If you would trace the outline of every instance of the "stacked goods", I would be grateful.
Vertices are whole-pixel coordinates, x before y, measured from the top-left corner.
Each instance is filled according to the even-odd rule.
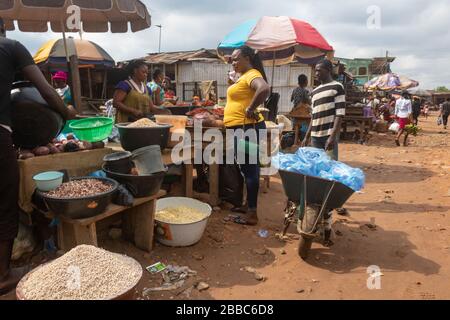
[[[46,196],[54,198],[65,199],[71,199],[88,197],[109,192],[113,189],[112,185],[96,179],[85,179],[81,180],[76,180],[64,183],[56,189],[45,194]]]
[[[186,114],[189,116],[192,116],[193,120],[188,124],[192,126],[195,122],[201,122],[203,127],[223,127],[223,122],[224,121],[220,120],[223,116],[224,111],[222,108],[216,109],[210,110],[212,111],[202,108],[197,108],[192,111]]]
[[[157,212],[156,217],[157,220],[162,222],[174,224],[188,224],[198,222],[206,218],[207,218],[207,214],[196,209],[183,206],[178,207],[168,207],[164,209]]]
[[[151,120],[147,118],[144,118],[132,123],[127,126],[129,128],[149,128],[158,127],[159,125]]]
[[[142,267],[134,260],[126,256],[112,253],[92,246],[81,245],[72,250],[60,258],[37,269],[25,277],[19,285],[17,290],[23,300],[110,300],[126,293],[136,286],[142,277]]]
[[[32,150],[22,149],[18,150],[18,159],[23,160],[41,156],[46,156],[51,154],[55,154],[67,152],[74,152],[88,150],[105,148],[104,142],[91,143],[86,141],[80,141],[76,139],[74,135],[70,134],[65,137],[67,138],[60,141],[56,139],[47,145],[38,147]]]

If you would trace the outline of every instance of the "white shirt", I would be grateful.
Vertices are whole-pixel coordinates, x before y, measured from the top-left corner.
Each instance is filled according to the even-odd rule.
[[[395,115],[400,118],[408,118],[412,113],[412,105],[411,100],[405,99],[406,98],[401,98],[397,100],[395,110]]]

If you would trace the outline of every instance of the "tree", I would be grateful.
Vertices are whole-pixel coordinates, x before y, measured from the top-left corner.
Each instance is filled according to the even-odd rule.
[[[448,88],[444,86],[441,86],[435,89],[437,90],[435,91],[440,92],[449,92],[450,90]]]

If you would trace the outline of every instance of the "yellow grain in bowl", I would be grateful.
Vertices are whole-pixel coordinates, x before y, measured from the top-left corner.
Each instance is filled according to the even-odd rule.
[[[166,223],[175,224],[188,224],[198,222],[206,218],[208,216],[204,213],[196,209],[183,206],[178,207],[168,207],[161,210],[156,213],[156,220]]]

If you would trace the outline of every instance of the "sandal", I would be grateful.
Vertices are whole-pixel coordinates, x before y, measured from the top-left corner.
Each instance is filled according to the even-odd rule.
[[[258,224],[258,221],[257,216],[255,220],[250,218],[239,216],[238,214],[237,216],[229,215],[230,219],[235,223],[240,225],[255,226]]]
[[[399,140],[395,140],[396,145],[399,147],[401,146],[400,141]]]

